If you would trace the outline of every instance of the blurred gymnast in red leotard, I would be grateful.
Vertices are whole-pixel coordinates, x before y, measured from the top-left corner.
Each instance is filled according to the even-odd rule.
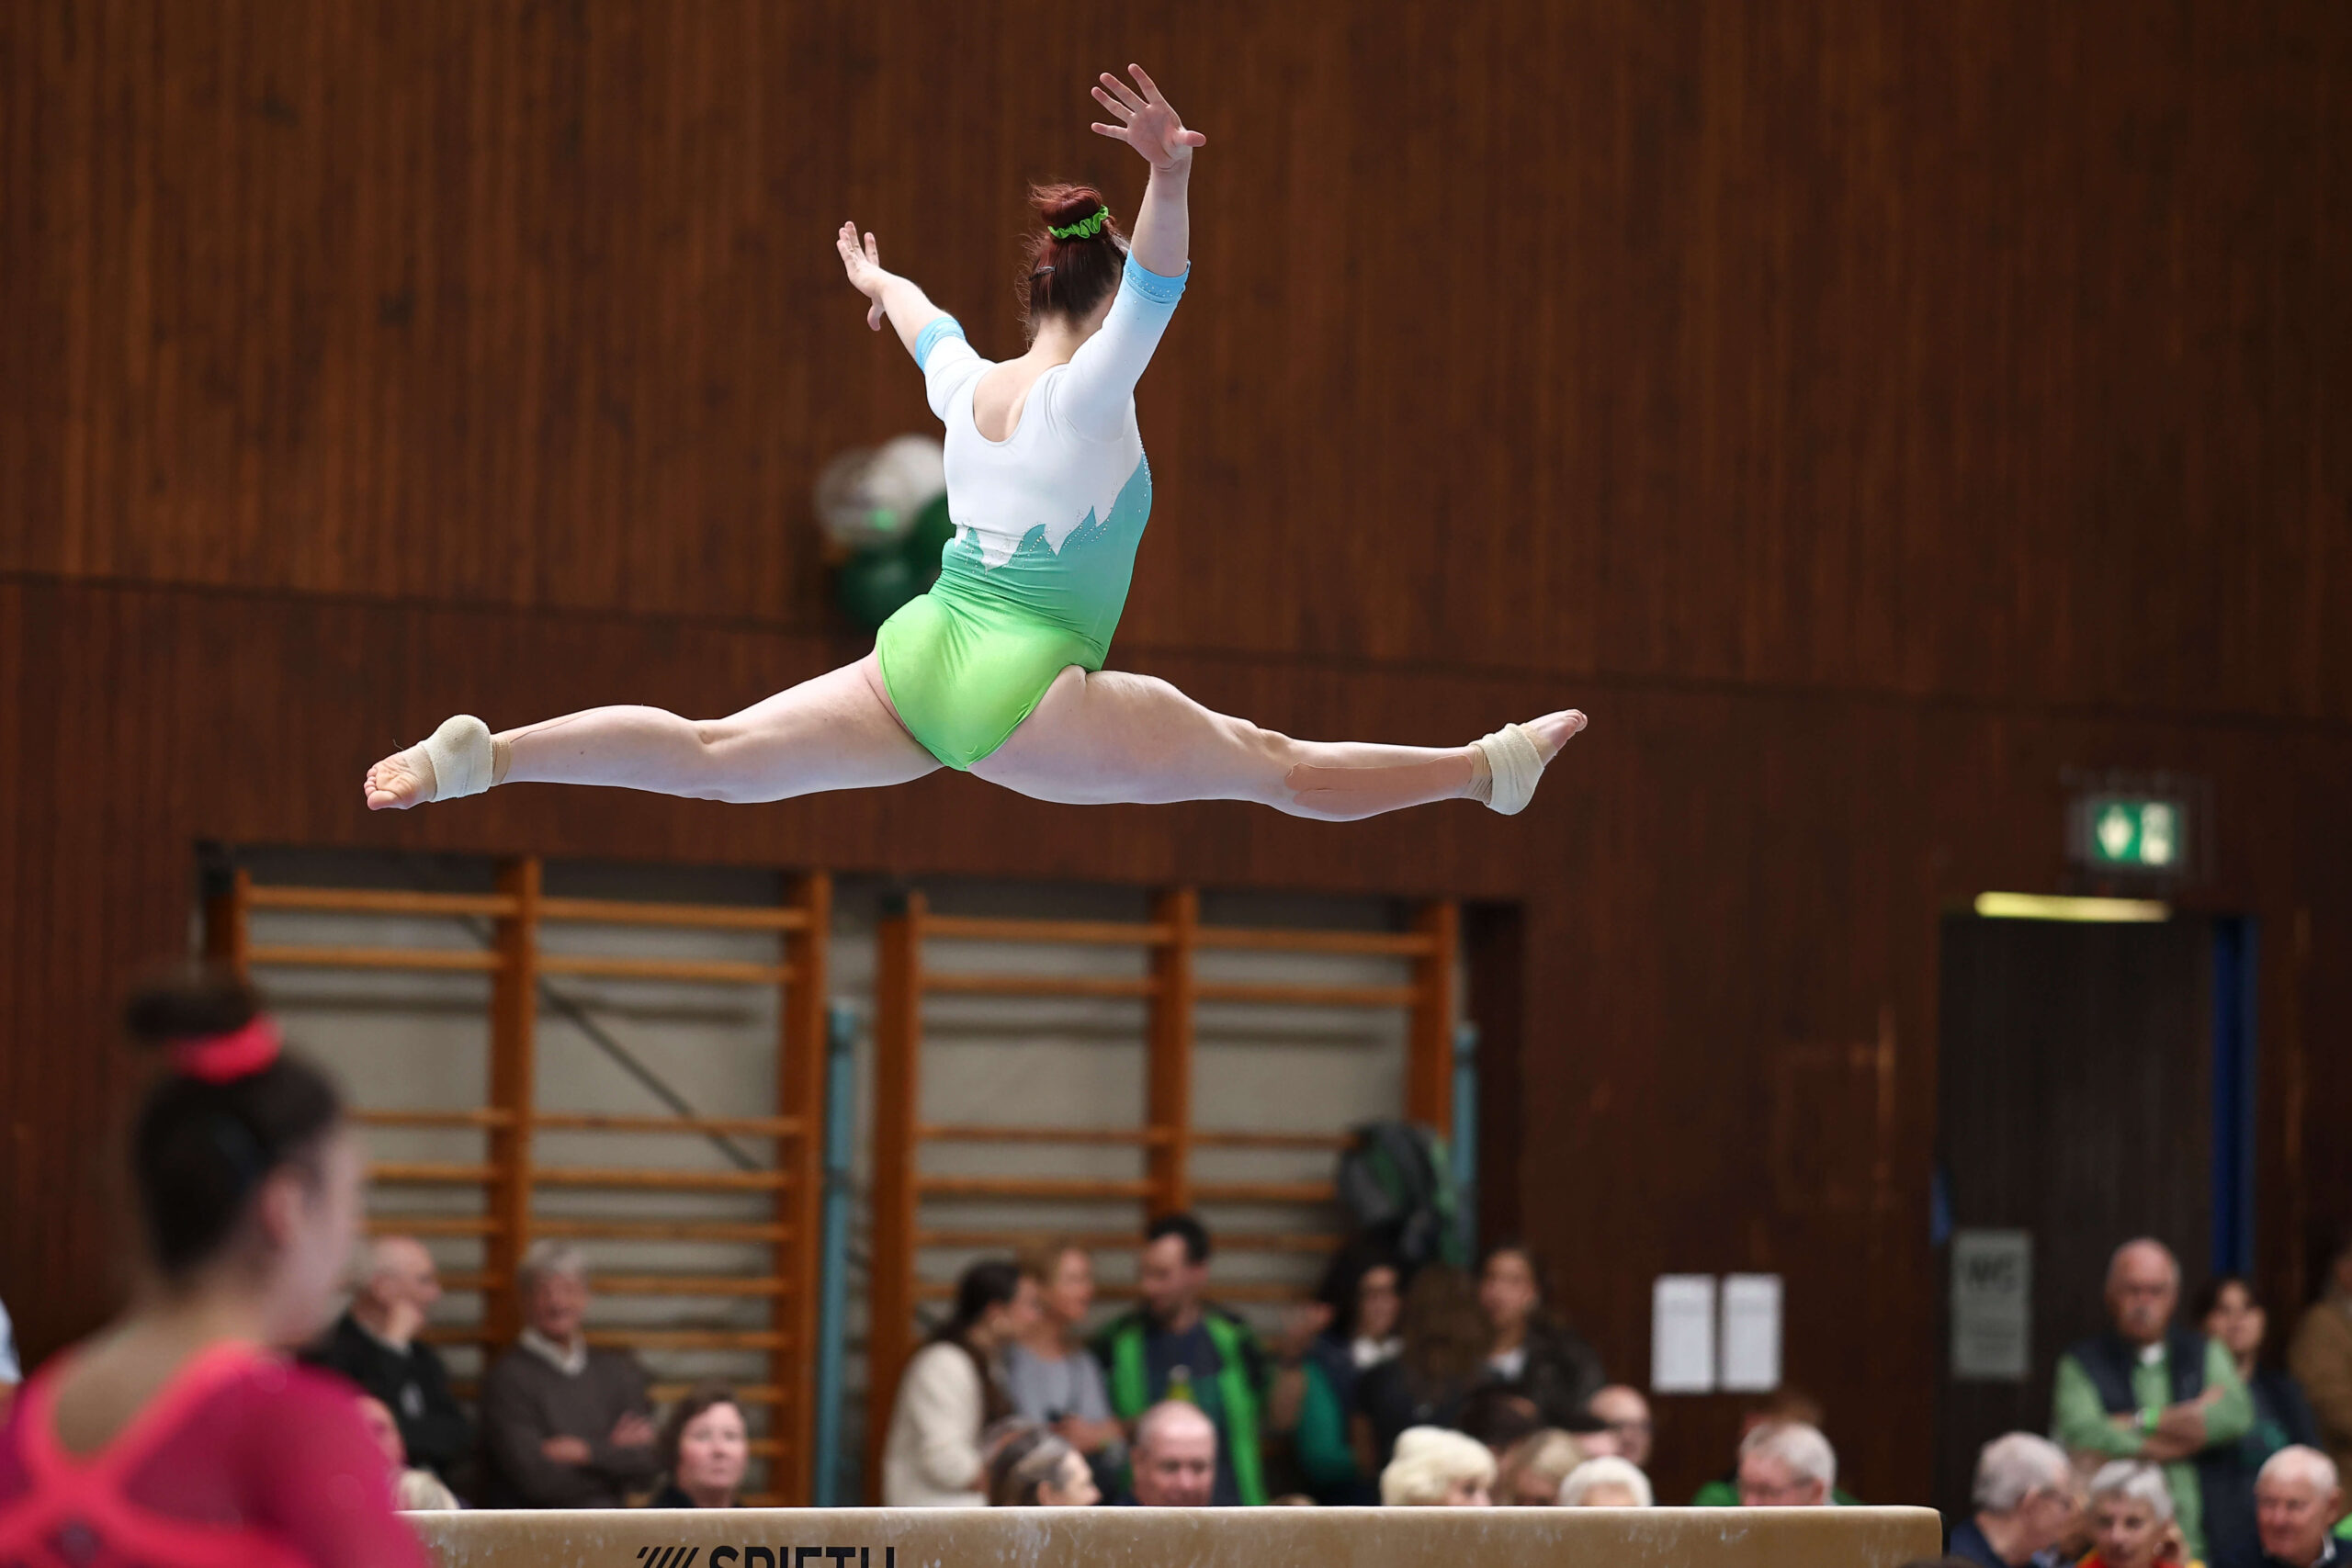
[[[147,1098],[131,1140],[134,1182],[143,1222],[149,1278],[128,1314],[41,1368],[15,1401],[0,1434],[0,1563],[51,1568],[425,1568],[422,1543],[393,1510],[390,1475],[345,1383],[284,1360],[274,1348],[308,1340],[324,1323],[356,1232],[361,1161],[332,1085],[315,1067],[280,1054],[277,1029],[244,986],[222,976],[196,976],[141,992],[129,1010],[133,1038],[169,1050],[174,1070]]]

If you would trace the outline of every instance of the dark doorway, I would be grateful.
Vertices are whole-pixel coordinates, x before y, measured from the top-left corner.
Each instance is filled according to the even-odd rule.
[[[1983,1442],[2007,1430],[2048,1431],[2053,1361],[2067,1345],[2099,1326],[2105,1264],[2119,1242],[2145,1234],[2165,1242],[2182,1260],[2185,1295],[2215,1266],[2237,1267],[2244,1258],[2242,1106],[2251,1079],[2251,1034],[2239,997],[2251,995],[2251,946],[2243,922],[2185,916],[2139,925],[1953,917],[1941,931],[1938,1256],[1941,1269],[1937,1503],[1950,1515],[1967,1506],[1974,1458]],[[1954,1373],[1954,1235],[1964,1273],[2018,1243],[1984,1232],[2023,1233],[2030,1281],[2021,1304],[2028,1335],[2021,1376]]]

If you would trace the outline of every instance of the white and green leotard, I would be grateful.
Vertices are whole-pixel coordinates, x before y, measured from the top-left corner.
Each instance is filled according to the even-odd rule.
[[[954,536],[943,551],[941,576],[930,592],[901,607],[879,630],[876,651],[898,715],[916,739],[945,765],[964,770],[1001,745],[1067,666],[1100,671],[1127,595],[1136,552],[1151,506],[1150,479],[1134,409],[1133,391],[1172,313],[1187,278],[1155,275],[1130,258],[1103,326],[1067,362],[1036,378],[1011,437],[995,443],[978,434],[973,412],[973,389],[995,363],[979,358],[952,317],[936,316],[920,332],[915,351],[932,409],[945,423],[945,479]]]

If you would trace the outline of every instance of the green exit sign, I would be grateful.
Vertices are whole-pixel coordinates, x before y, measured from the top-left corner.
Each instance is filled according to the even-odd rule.
[[[2185,801],[2173,798],[2107,795],[2090,796],[2076,805],[2082,820],[2085,858],[2093,865],[2129,870],[2176,871],[2186,862],[2188,816]]]

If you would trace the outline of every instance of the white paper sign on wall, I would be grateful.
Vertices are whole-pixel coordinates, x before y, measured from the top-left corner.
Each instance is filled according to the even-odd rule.
[[[1662,1393],[1708,1393],[1715,1388],[1715,1336],[1716,1280],[1710,1275],[1661,1275],[1654,1281],[1652,1392]]]
[[[1765,1274],[1734,1274],[1724,1277],[1721,1296],[1720,1386],[1726,1392],[1769,1392],[1780,1387],[1782,1336],[1782,1281],[1781,1276]]]
[[[2032,1287],[2030,1233],[2023,1230],[1962,1229],[1953,1231],[1951,1245],[1951,1374],[1956,1381],[2023,1382],[2030,1372]]]

